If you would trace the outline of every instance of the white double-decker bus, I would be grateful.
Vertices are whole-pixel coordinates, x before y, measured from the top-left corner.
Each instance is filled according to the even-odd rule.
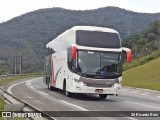
[[[50,42],[46,46],[49,52],[48,56],[46,56],[45,61],[45,71],[44,82],[48,85],[48,89],[57,88],[62,89],[67,96],[71,96],[76,93],[91,93],[98,94],[101,99],[105,99],[108,95],[112,95],[116,94],[117,95],[121,87],[122,75],[122,50],[126,51],[127,61],[130,62],[132,58],[130,49],[126,48],[122,48],[121,41],[120,37],[118,32],[112,29],[100,27],[90,26],[76,26],[66,31]]]

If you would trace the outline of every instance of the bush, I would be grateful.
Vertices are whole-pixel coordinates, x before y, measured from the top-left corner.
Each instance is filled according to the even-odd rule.
[[[136,59],[135,59],[130,63],[124,63],[123,68],[124,71],[137,66],[142,65],[149,62],[154,59],[159,57],[160,55],[160,49],[158,50],[157,50],[148,55],[144,56],[145,57],[140,57]]]

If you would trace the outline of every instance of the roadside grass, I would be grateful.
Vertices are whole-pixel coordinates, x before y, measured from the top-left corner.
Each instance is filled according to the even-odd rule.
[[[5,101],[4,103],[3,99],[0,98],[0,115],[1,113],[4,109]],[[2,116],[1,118],[0,116],[0,120],[3,120]]]
[[[151,61],[152,60],[153,60],[159,57],[160,55],[160,49],[158,50],[157,50],[148,55],[134,59],[133,59],[131,63],[127,63],[127,62],[123,64],[123,69],[124,71],[132,68],[137,66],[145,64]]]
[[[11,76],[5,77],[0,79],[0,86],[4,86],[3,85],[14,80],[22,79],[26,78],[30,78],[42,76],[41,74],[29,74],[29,75],[15,76]]]
[[[125,86],[127,86],[141,88],[156,90],[160,91],[160,57],[158,58],[157,58],[147,63],[130,69],[123,72],[123,80],[122,84]]]

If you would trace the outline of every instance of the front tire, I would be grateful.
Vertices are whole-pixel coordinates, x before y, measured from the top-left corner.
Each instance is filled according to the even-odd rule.
[[[64,81],[63,88],[64,93],[67,97],[71,97],[73,94],[72,93],[67,91],[66,88],[66,81]]]
[[[107,94],[99,94],[100,99],[106,99],[107,98]]]

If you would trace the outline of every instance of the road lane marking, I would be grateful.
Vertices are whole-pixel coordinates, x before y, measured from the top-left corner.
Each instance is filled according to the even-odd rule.
[[[132,89],[143,90],[151,92],[159,92],[159,91],[147,89],[141,88],[129,87],[123,87],[123,89],[126,89],[131,90]]]
[[[8,89],[7,88],[8,93],[12,94],[12,93],[11,89],[15,86],[25,82],[25,81],[21,82],[11,85]]]
[[[48,94],[41,91],[38,91],[39,93],[44,95],[48,95]]]
[[[121,89],[123,90],[120,91],[127,91],[125,90]]]
[[[29,80],[25,81],[24,81],[11,85],[7,90],[8,93],[12,94],[12,93],[11,89],[15,86],[26,82],[29,81]],[[35,79],[31,79],[31,80],[35,80],[40,78],[33,78]]]
[[[31,89],[36,89],[32,86],[30,86]]]
[[[130,120],[139,120],[133,117],[124,117]]]
[[[27,84],[27,85],[31,86],[31,82],[30,84],[31,81],[30,80],[26,82]]]
[[[143,106],[152,108],[157,109],[159,109],[160,111],[160,108],[158,107],[147,105],[135,102],[127,101],[123,101],[125,102],[134,104]]]
[[[129,92],[132,93],[136,93],[140,91],[131,91],[133,92]]]
[[[124,92],[129,90],[122,90],[120,91],[124,91]]]
[[[160,96],[159,98],[155,98],[154,96],[154,98],[149,96],[141,96],[143,95],[139,96],[141,94],[134,94],[137,95],[142,98],[145,98],[153,100],[158,100],[159,101]],[[129,91],[125,91],[126,93],[125,92],[125,96],[127,92],[128,94],[129,92],[129,96],[131,92]]]
[[[25,98],[30,98],[30,99],[34,97],[28,96],[24,97]]]
[[[141,95],[147,95],[151,93],[149,93],[144,93]]]
[[[45,104],[37,100],[33,100],[37,103],[39,103],[43,105]]]
[[[77,105],[64,101],[62,100],[58,100],[61,102],[74,107],[79,109],[83,111],[90,111],[86,109]]]
[[[157,97],[160,98],[160,96]]]
[[[83,111],[91,111],[84,108],[74,104],[61,100],[58,100],[61,102],[66,104],[77,108]],[[126,118],[130,120],[138,120],[136,118],[130,117],[125,117],[124,115],[124,118]]]

